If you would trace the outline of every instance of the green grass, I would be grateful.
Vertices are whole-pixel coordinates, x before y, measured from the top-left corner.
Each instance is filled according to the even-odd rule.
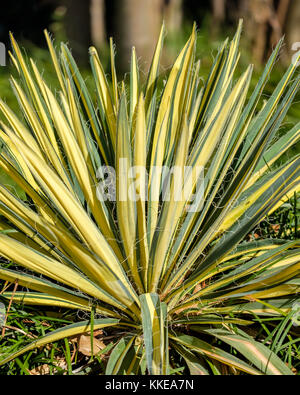
[[[67,375],[100,375],[105,373],[105,360],[102,355],[108,355],[114,343],[108,340],[107,347],[92,358],[84,356],[79,352],[75,342],[65,339],[37,350],[29,352],[5,365],[0,368],[0,375],[27,375],[34,374]],[[41,311],[35,308],[12,304],[7,323],[8,327],[1,342],[0,353],[14,351],[30,341],[35,337],[40,337],[46,332],[53,331],[62,325],[73,322],[74,317],[69,318],[70,312]],[[299,328],[293,327],[292,315],[275,318],[253,317],[254,324],[248,329],[253,336],[271,349],[293,370],[295,374],[300,375],[300,345]],[[172,367],[171,374],[180,375],[188,374],[188,369],[183,359],[181,360],[171,354],[170,361]],[[220,371],[215,367],[211,367],[211,374],[233,374],[232,370],[220,366]],[[228,346],[227,352],[234,351]],[[217,346],[221,341],[216,341]]]

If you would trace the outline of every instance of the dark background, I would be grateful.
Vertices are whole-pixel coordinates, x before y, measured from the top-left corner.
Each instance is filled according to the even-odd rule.
[[[98,47],[105,47],[109,37],[113,35],[118,49],[118,63],[121,71],[127,71],[131,45],[135,45],[139,56],[144,60],[142,66],[146,67],[149,62],[162,20],[166,22],[169,40],[173,39],[179,43],[181,37],[185,36],[195,20],[201,35],[206,38],[206,42],[217,41],[223,38],[225,32],[235,29],[239,18],[245,18],[244,39],[247,43],[248,53],[256,64],[262,64],[282,34],[286,35],[286,47],[281,60],[287,63],[292,55],[292,43],[300,41],[300,0],[208,0],[204,1],[196,0],[16,0],[2,2],[0,21],[0,40],[9,46],[8,32],[12,31],[17,39],[23,41],[25,46],[32,43],[39,47],[45,47],[45,42],[42,32],[45,27],[53,32],[58,40],[68,40],[78,60],[84,64],[87,59],[87,48],[92,44]]]

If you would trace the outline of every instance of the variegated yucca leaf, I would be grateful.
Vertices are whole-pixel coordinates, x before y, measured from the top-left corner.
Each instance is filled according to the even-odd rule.
[[[269,239],[247,242],[247,237],[256,226],[300,189],[299,154],[284,163],[279,159],[300,140],[300,122],[278,140],[277,134],[299,88],[300,80],[296,62],[292,63],[269,98],[262,104],[264,90],[280,51],[281,39],[270,58],[255,89],[250,93],[253,66],[249,66],[239,78],[235,73],[239,59],[239,44],[242,28],[240,23],[235,37],[221,46],[205,84],[200,77],[200,64],[196,59],[196,26],[168,74],[165,84],[160,83],[160,61],[165,33],[163,25],[145,85],[139,72],[136,50],[132,50],[129,90],[124,81],[118,81],[112,39],[110,43],[111,60],[109,74],[103,67],[96,48],[89,50],[94,90],[88,88],[68,47],[63,43],[57,52],[48,33],[45,34],[59,88],[54,92],[44,79],[33,59],[27,62],[13,36],[11,58],[19,76],[10,80],[23,115],[22,120],[0,99],[1,169],[24,191],[24,200],[4,185],[0,184],[0,254],[2,258],[0,278],[7,283],[18,283],[18,290],[2,292],[3,299],[31,305],[83,310],[96,320],[78,322],[48,334],[10,355],[3,355],[0,364],[5,364],[25,352],[66,337],[102,328],[112,332],[115,344],[106,367],[106,374],[139,374],[146,363],[149,374],[168,374],[173,364],[168,352],[180,357],[192,374],[211,375],[222,363],[234,372],[240,371],[249,374],[291,374],[291,370],[267,347],[244,332],[257,316],[288,316],[300,290],[300,242]],[[111,185],[105,184],[106,170],[114,174]],[[177,169],[179,173],[161,171],[165,169]],[[208,343],[209,339],[218,339],[214,346]],[[236,352],[228,354],[228,345]]]

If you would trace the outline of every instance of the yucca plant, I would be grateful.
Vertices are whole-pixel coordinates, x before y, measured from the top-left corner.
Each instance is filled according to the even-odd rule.
[[[13,295],[13,301],[31,305],[83,310],[91,314],[91,319],[49,333],[2,359],[2,366],[23,353],[60,339],[104,328],[114,336],[115,344],[107,364],[106,374],[139,374],[145,360],[148,374],[168,374],[174,358],[178,357],[193,374],[206,375],[218,370],[221,363],[228,366],[231,373],[264,374],[292,374],[290,368],[273,352],[248,332],[254,316],[280,317],[290,314],[300,289],[300,242],[269,239],[248,242],[247,237],[252,229],[299,190],[299,155],[281,166],[272,166],[300,138],[300,122],[276,142],[275,137],[299,87],[300,79],[296,72],[296,63],[291,64],[271,96],[261,104],[264,89],[281,48],[282,40],[272,54],[254,91],[249,93],[252,65],[235,81],[235,72],[239,59],[239,43],[242,27],[241,22],[235,37],[221,46],[205,84],[200,80],[199,63],[195,59],[196,27],[173,65],[163,85],[159,77],[159,65],[165,32],[163,26],[145,85],[141,85],[136,54],[133,48],[129,89],[118,82],[114,61],[114,48],[111,40],[111,73],[108,81],[95,48],[90,48],[90,58],[95,90],[89,91],[67,46],[62,44],[58,55],[47,32],[45,33],[60,89],[54,94],[44,80],[33,60],[27,65],[13,36],[11,58],[20,76],[20,82],[12,77],[11,82],[24,116],[22,121],[1,101],[1,167],[26,194],[25,201],[0,184],[0,210],[1,214],[0,255],[6,260],[0,269],[0,279],[24,287]],[[105,168],[115,172],[116,179],[112,186],[106,183]],[[177,169],[166,174],[156,170],[162,168]],[[108,189],[117,197],[111,200],[105,194]],[[184,184],[178,183],[178,174],[184,174]],[[12,292],[4,292],[2,296],[10,300]],[[135,171],[125,171],[124,161]],[[165,186],[169,186],[166,199]]]

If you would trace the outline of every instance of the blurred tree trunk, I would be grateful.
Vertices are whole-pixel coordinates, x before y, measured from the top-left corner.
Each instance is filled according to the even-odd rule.
[[[293,0],[291,3],[288,14],[287,19],[286,28],[286,32],[288,45],[288,49],[291,56],[295,55],[295,51],[299,51],[300,47],[300,1],[298,0]]]
[[[91,44],[91,29],[90,6],[90,0],[64,0],[65,4],[67,8],[66,19],[66,31],[68,40],[72,49],[72,52],[77,61],[81,64],[88,64],[88,48]]]
[[[291,1],[292,0],[280,0],[277,11],[278,20],[283,29],[285,25],[287,16],[289,9]]]
[[[271,18],[271,10],[273,6],[273,0],[252,0],[250,3],[250,8],[251,12],[255,25],[255,33],[253,49],[253,55],[254,61],[258,63],[258,64],[262,64],[265,57],[268,39],[267,41],[268,25]]]
[[[262,64],[283,35],[287,17],[287,13],[289,8],[290,0],[280,0],[277,2],[274,0],[240,0],[239,5],[239,15],[244,18],[246,37],[251,46],[254,62],[258,64]],[[287,51],[283,46],[281,53],[281,58],[286,64],[288,60]]]
[[[285,29],[287,16],[289,9],[290,4],[290,0],[279,0],[277,9],[273,13],[270,22],[271,26],[273,30],[271,35],[270,42],[269,55],[273,49],[277,44],[279,40],[283,37]],[[287,65],[289,62],[288,49],[284,45],[281,52],[281,60]]]
[[[239,0],[238,3],[238,18],[242,18],[244,22],[244,26],[247,36],[247,40],[251,41],[254,39],[255,33],[255,29],[254,27],[255,23],[254,19],[251,14],[250,5],[250,1],[252,0]]]
[[[249,9],[250,3],[249,5],[249,0],[239,0],[238,2],[238,6],[239,10],[238,11],[241,17],[245,17],[249,15]]]
[[[93,44],[98,48],[101,48],[105,42],[106,36],[105,29],[106,31],[105,22],[105,7],[104,0],[91,0],[90,8],[91,22],[91,35]]]
[[[183,2],[182,0],[164,0],[163,3],[163,16],[168,30],[171,34],[173,33],[177,33],[182,29],[183,13],[182,8]]]
[[[224,21],[226,16],[225,9],[225,0],[212,0],[213,10],[213,16],[214,20],[219,22],[219,23]]]
[[[142,69],[146,71],[150,66],[153,53],[158,36],[162,20],[162,14],[163,0],[110,0],[113,8],[112,19],[112,34],[116,42],[117,54],[116,60],[118,65],[119,71],[123,73],[129,70],[130,66],[131,52],[132,46],[136,47],[137,56],[142,60],[138,63]]]
[[[226,5],[225,0],[212,0],[213,17],[212,22],[212,28],[211,28],[213,36],[215,36],[219,33],[221,26],[224,22],[226,18]]]

